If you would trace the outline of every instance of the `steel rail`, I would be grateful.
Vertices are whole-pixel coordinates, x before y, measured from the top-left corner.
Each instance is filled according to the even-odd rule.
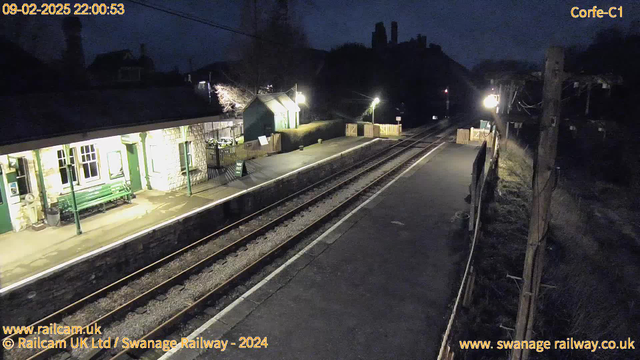
[[[47,325],[71,313],[84,304],[89,302],[95,299],[104,293],[114,291],[127,282],[143,276],[145,274],[169,262],[185,252],[203,244],[207,241],[252,220],[264,213],[318,186],[353,169],[347,168],[331,175],[294,193],[236,221],[168,255],[144,267],[139,269],[96,291],[29,325],[27,327],[36,327],[40,325]],[[424,129],[419,133],[403,140],[368,157],[357,164],[363,164],[394,148],[431,129],[438,125],[434,125]],[[0,340],[9,339],[14,339],[21,336],[15,333],[0,338]]]
[[[309,233],[325,223],[325,220],[338,213],[385,178],[398,171],[398,170],[416,160],[429,150],[443,142],[443,138],[455,130],[455,128],[442,131],[443,137],[431,143],[410,157],[374,179],[374,180],[342,202],[337,206],[291,237],[240,271],[235,275],[206,294],[139,339],[139,341],[153,340],[167,330],[178,324],[190,313],[196,311],[205,306],[213,300],[220,298],[227,289],[237,282],[252,275],[261,269],[260,266],[283,250],[291,247],[298,243],[301,239]],[[123,359],[131,354],[134,358],[138,358],[138,354],[141,349],[127,349],[120,352],[110,359]]]
[[[297,213],[306,208],[364,174],[410,148],[410,144],[376,162],[347,179],[246,235],[222,249],[190,266],[186,269],[166,280],[87,325],[82,328],[89,328],[95,324],[101,324],[105,322],[114,321],[120,316],[126,315],[125,311],[144,303],[159,292],[166,290],[185,278],[241,247],[246,243],[266,232]],[[131,281],[163,265],[189,250],[201,245],[205,242],[241,225],[285,202],[290,200],[313,188],[354,169],[348,168],[329,176],[289,196],[227,226],[131,274],[126,276],[115,282],[36,322],[30,326],[37,326],[45,322],[52,322],[56,317],[61,318],[102,294],[116,290],[120,286],[124,286],[126,281]],[[388,152],[392,149],[408,143],[414,144],[434,134],[430,133],[416,141],[415,138],[421,136],[438,125],[434,125],[427,128],[410,137],[382,150],[360,162],[358,164],[366,163],[384,153]],[[62,350],[50,348],[42,351],[28,358],[28,360],[42,359],[46,356]],[[62,339],[67,341],[81,335],[75,334]]]

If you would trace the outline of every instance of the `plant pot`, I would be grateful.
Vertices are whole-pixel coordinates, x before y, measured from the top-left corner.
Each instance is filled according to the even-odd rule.
[[[48,210],[47,208],[45,212],[46,216],[46,221],[49,226],[58,226],[60,223],[60,212],[58,208],[49,208]]]

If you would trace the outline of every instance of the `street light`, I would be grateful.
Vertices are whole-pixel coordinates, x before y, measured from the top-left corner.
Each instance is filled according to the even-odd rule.
[[[486,97],[483,102],[484,107],[488,109],[492,109],[496,107],[497,107],[498,103],[499,103],[497,95],[491,94]]]
[[[372,124],[375,124],[375,109],[376,105],[380,103],[380,99],[377,97],[373,99],[372,106]]]
[[[449,93],[448,86],[444,91],[444,92],[446,95],[446,118],[449,118],[449,103],[450,105],[449,97]]]

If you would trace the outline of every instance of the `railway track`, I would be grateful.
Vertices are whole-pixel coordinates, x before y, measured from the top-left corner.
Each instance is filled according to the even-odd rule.
[[[220,296],[235,285],[258,271],[285,250],[293,246],[312,231],[386,179],[401,168],[409,164],[438,143],[438,141],[430,143],[414,154],[406,154],[411,148],[438,134],[446,135],[454,131],[453,125],[433,132],[431,126],[406,139],[363,160],[355,170],[343,170],[227,226],[129,275],[34,323],[34,327],[51,323],[80,324],[84,327],[100,326],[104,328],[128,317],[133,313],[142,314],[148,310],[138,311],[154,300],[160,302],[169,297],[172,290],[181,291],[188,280],[209,269],[210,274],[214,264],[231,268],[236,258],[240,257],[258,239],[266,237],[277,228],[294,223],[293,218],[324,202],[334,194],[359,181],[366,183],[356,191],[340,198],[337,205],[312,222],[303,223],[304,226],[290,226],[293,230],[285,234],[283,241],[269,243],[267,249],[249,263],[236,267],[224,282],[219,283],[215,288],[188,301],[188,306],[175,311],[151,330],[137,337],[142,340],[155,339]],[[116,293],[154,272],[161,271],[166,267],[171,275],[145,289],[135,289],[124,292],[138,294],[120,302],[118,306],[91,318],[76,314],[84,308],[97,304],[109,294]],[[234,232],[239,233],[229,239],[212,252],[200,251],[205,245]],[[21,358],[36,359],[49,358],[64,349],[46,349],[34,354],[27,354]],[[193,256],[189,265],[176,271],[170,265],[180,258],[195,252],[201,256]],[[104,351],[97,350],[92,353],[82,353],[81,357],[87,359],[110,356]],[[121,359],[139,355],[129,350],[116,354],[114,358]],[[70,335],[62,339],[68,343],[78,335]],[[399,164],[388,164],[399,158]],[[367,175],[373,179],[363,180]]]

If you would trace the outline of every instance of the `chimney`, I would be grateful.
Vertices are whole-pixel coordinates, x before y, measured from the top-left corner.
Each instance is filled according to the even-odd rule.
[[[387,44],[387,37],[386,30],[384,26],[383,22],[379,22],[375,24],[375,30],[373,34],[372,35],[372,48],[377,49],[383,49]]]
[[[140,46],[140,57],[145,57],[146,55],[146,48],[144,43],[141,43]]]
[[[397,45],[398,41],[398,25],[396,21],[393,21],[391,24],[391,42],[393,45]]]
[[[71,68],[84,69],[85,63],[82,41],[81,30],[82,32],[82,25],[79,17],[67,17],[63,19],[62,27],[66,44],[66,48],[64,52],[63,59],[67,66]]]

